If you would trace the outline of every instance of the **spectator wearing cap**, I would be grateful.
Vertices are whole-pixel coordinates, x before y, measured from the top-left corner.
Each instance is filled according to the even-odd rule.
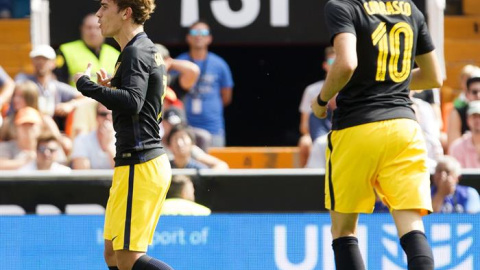
[[[75,139],[73,145],[73,149],[71,157],[73,169],[114,169],[115,145],[115,132],[113,128],[112,112],[101,103],[97,103],[96,113],[97,129],[85,134],[78,135]]]
[[[469,128],[467,122],[467,115],[468,105],[461,107],[456,107],[451,111],[448,119],[447,136],[447,143],[449,147],[454,140],[462,136]],[[467,89],[465,95],[468,102],[469,103],[473,101],[480,100],[480,74],[475,74],[467,80],[466,85]]]
[[[41,133],[42,117],[40,113],[35,109],[30,107],[26,107],[19,110],[15,116],[14,123],[16,127],[17,133],[16,139],[7,141],[0,142],[0,170],[15,170],[35,159],[36,155],[36,146],[37,140]]]
[[[468,104],[467,115],[467,124],[469,128],[469,132],[467,132],[461,137],[457,139],[453,142],[449,148],[449,154],[458,160],[463,168],[480,168],[480,100],[476,100],[478,101],[473,101]]]
[[[467,213],[474,214],[480,212],[480,198],[478,193],[474,188],[458,184],[461,176],[461,166],[455,158],[451,156],[443,156],[438,161],[433,178],[433,185],[431,190],[432,204],[434,212],[447,213]]]
[[[56,79],[53,73],[55,66],[55,62],[56,54],[53,48],[48,45],[38,45],[30,52],[30,56],[34,69],[34,75],[20,74],[14,79],[17,81],[31,80],[37,84],[39,89],[39,93],[38,106],[41,113],[53,116],[62,131],[64,129],[64,121],[66,116],[76,108],[78,100],[84,97],[74,88],[67,84],[61,82]]]
[[[28,171],[35,171],[39,170],[46,171],[53,171],[57,173],[67,173],[71,171],[70,168],[57,162],[61,148],[59,143],[54,136],[40,136],[37,141],[36,154],[36,159],[31,161],[20,168],[19,171],[25,172]]]
[[[163,134],[162,138],[168,138],[170,132],[174,126],[179,125],[186,125],[186,118],[184,112],[180,109],[176,107],[171,107],[164,111],[163,116],[163,120],[161,124],[162,128]],[[227,163],[207,153],[194,143],[191,150],[191,157],[195,160],[203,164],[212,169],[219,170],[226,170],[230,168]],[[173,159],[173,155],[170,150],[168,143],[166,150],[169,155],[170,159]],[[194,133],[195,141],[197,141],[195,131],[189,129]]]
[[[190,177],[182,175],[174,175],[172,179],[169,190],[168,189],[167,197],[163,205],[162,210],[162,215],[176,215],[199,216],[206,216],[211,214],[211,210],[208,208],[195,202],[194,187],[193,183]]]

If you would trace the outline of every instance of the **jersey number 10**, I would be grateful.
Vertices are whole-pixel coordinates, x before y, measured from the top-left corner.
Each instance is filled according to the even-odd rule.
[[[390,77],[394,82],[399,83],[405,81],[411,73],[411,64],[413,44],[413,31],[410,25],[405,22],[401,22],[394,25],[391,30],[387,33],[386,23],[381,22],[371,36],[374,46],[378,46],[379,56],[378,54],[377,62],[376,81],[385,81],[387,69]],[[401,44],[402,40],[400,35],[403,35],[403,56],[400,67],[399,66]]]

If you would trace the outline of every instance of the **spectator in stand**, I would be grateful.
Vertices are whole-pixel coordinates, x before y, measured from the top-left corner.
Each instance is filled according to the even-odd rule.
[[[460,137],[453,141],[449,149],[449,154],[458,160],[463,168],[480,168],[480,104],[480,100],[476,100],[478,101],[473,101],[468,104],[467,117],[467,124],[470,130]]]
[[[174,168],[197,169],[205,169],[209,167],[197,161],[192,158],[192,148],[195,140],[193,132],[190,129],[183,125],[174,125],[167,137],[167,143],[169,148],[173,155],[173,159],[170,160],[171,167]]]
[[[319,119],[312,114],[311,106],[312,102],[318,95],[324,83],[323,79],[306,87],[303,94],[299,109],[301,114],[300,123],[300,130],[301,136],[298,143],[300,151],[300,167],[304,167],[306,164],[309,157],[312,144],[317,138],[328,133],[331,128],[331,115],[333,110],[332,106],[329,106],[328,114],[325,119]],[[324,54],[325,59],[323,62],[322,66],[326,74],[327,74],[335,59],[335,52],[333,47],[326,47]]]
[[[438,162],[433,179],[433,186],[431,191],[432,195],[432,204],[434,212],[449,213],[470,213],[472,214],[480,212],[480,200],[478,192],[474,188],[466,186],[458,185],[461,174],[461,166],[455,158],[450,156],[444,156],[438,160]]]
[[[48,45],[38,45],[30,52],[30,56],[34,69],[34,75],[18,74],[15,80],[18,82],[26,80],[30,80],[36,83],[39,89],[38,107],[41,113],[52,116],[61,130],[64,130],[66,116],[76,108],[78,101],[84,97],[74,88],[67,84],[58,81],[53,73],[55,66],[55,61],[56,55],[54,49]]]
[[[467,65],[462,68],[459,80],[460,80],[460,88],[461,86],[460,92],[458,96],[454,101],[454,107],[459,109],[466,106],[468,102],[466,95],[467,91],[467,80],[471,77],[477,74],[480,74],[480,69],[478,66],[472,65],[468,64],[470,65]]]
[[[91,78],[95,83],[97,76],[94,74],[102,68],[108,75],[108,77],[112,77],[115,69],[115,65],[120,53],[113,47],[105,43],[105,39],[102,34],[96,15],[92,13],[85,16],[80,27],[81,39],[60,45],[57,60],[57,68],[55,72],[60,81],[74,85],[73,79],[75,74],[79,72],[83,72],[88,63],[92,64],[92,71]],[[79,105],[73,114],[72,126],[69,131],[72,138],[81,133],[86,133],[96,129],[96,103],[93,99],[88,99]]]
[[[199,147],[193,144],[191,152],[191,157],[195,160],[203,164],[212,169],[219,170],[226,170],[230,168],[227,163],[209,154],[204,151]],[[164,138],[168,138],[170,132],[174,126],[179,125],[185,125],[186,121],[184,112],[180,109],[175,107],[171,107],[164,111],[162,124],[164,133]],[[169,155],[171,161],[173,159],[173,155],[168,147],[168,142],[166,150]]]
[[[97,129],[86,134],[80,134],[75,138],[73,146],[73,151],[71,156],[73,169],[114,169],[115,145],[115,132],[113,128],[112,112],[100,103],[97,103],[96,115],[97,125]]]
[[[16,170],[36,159],[36,146],[37,140],[41,133],[42,120],[42,116],[36,109],[29,107],[25,107],[17,112],[15,116],[14,123],[18,134],[14,140],[4,141],[0,142],[0,170]]]
[[[0,129],[0,141],[4,141],[15,140],[18,132],[17,127],[14,123],[15,118],[18,111],[26,107],[30,107],[36,109],[38,112],[38,96],[39,92],[38,87],[33,81],[24,81],[16,84],[11,102],[10,114],[6,117],[4,122]],[[54,136],[61,144],[63,149],[60,154],[60,161],[66,161],[66,156],[70,151],[72,147],[72,141],[67,137],[62,135],[55,122],[51,116],[42,114],[41,134],[48,134]]]
[[[20,168],[19,171],[35,171],[39,170],[50,171],[58,173],[67,173],[72,170],[68,167],[63,165],[57,162],[58,154],[61,149],[60,145],[56,138],[52,136],[48,136],[44,137],[39,137],[37,141],[36,154],[36,160],[31,161]]]
[[[206,216],[211,214],[211,210],[208,208],[195,202],[195,197],[194,193],[195,191],[194,186],[190,177],[182,175],[176,175],[172,177],[172,181],[169,190],[167,194],[167,198],[164,203],[162,210],[162,215],[181,215],[202,216]]]
[[[462,136],[468,130],[467,117],[468,104],[460,108],[455,107],[450,113],[448,123],[447,133],[448,145],[449,147],[453,141]],[[476,100],[480,100],[480,74],[476,75],[476,74],[467,80],[467,85],[466,98],[469,103]]]
[[[200,69],[200,75],[196,84],[186,95],[184,100],[185,104],[186,113],[189,125],[195,128],[207,130],[212,136],[211,146],[216,147],[221,147],[225,146],[225,131],[223,113],[223,109],[231,103],[232,99],[233,80],[229,66],[221,57],[209,51],[208,48],[212,41],[209,24],[200,21],[192,24],[186,37],[187,42],[189,46],[189,51],[178,56],[177,59],[188,60],[196,64]],[[175,75],[175,71],[171,74]]]
[[[14,81],[10,78],[3,68],[0,65],[0,126],[2,125],[2,121],[4,116],[5,116],[6,109],[8,109],[8,104],[9,104],[12,97],[15,85]]]

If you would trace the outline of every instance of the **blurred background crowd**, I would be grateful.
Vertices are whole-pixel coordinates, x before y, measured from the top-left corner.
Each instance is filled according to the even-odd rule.
[[[222,49],[214,46],[214,34],[209,21],[197,20],[187,26],[183,45],[172,48],[157,44],[168,70],[168,88],[164,100],[161,127],[163,143],[168,152],[172,168],[210,169],[223,170],[238,167],[230,146],[254,146],[285,147],[278,151],[294,151],[294,161],[286,167],[303,168],[325,168],[326,137],[331,127],[330,119],[335,109],[335,102],[330,102],[328,117],[324,119],[314,118],[309,106],[321,89],[325,75],[335,60],[333,47],[317,46],[315,55],[310,55],[315,61],[317,70],[312,70],[311,66],[289,66],[289,71],[308,74],[313,80],[303,77],[293,84],[297,89],[287,89],[276,96],[275,87],[295,81],[297,77],[284,76],[280,71],[276,78],[269,75],[277,69],[260,57],[256,60],[263,69],[262,81],[256,81],[255,68],[247,75],[236,74],[237,67],[228,60],[242,58],[242,51],[238,50],[236,58],[222,56]],[[115,152],[115,134],[112,123],[112,112],[103,105],[81,95],[73,83],[73,75],[83,71],[89,62],[93,64],[93,73],[104,67],[110,76],[115,73],[115,64],[120,51],[103,38],[95,14],[82,15],[78,39],[51,46],[45,42],[32,42],[28,48],[29,63],[24,67],[13,68],[7,64],[6,57],[0,55],[0,170],[13,170],[24,171],[49,170],[59,172],[87,169],[112,169]],[[480,60],[476,49],[472,55],[465,51],[465,60],[446,61],[446,83],[443,88],[411,93],[412,105],[425,136],[428,152],[428,164],[434,176],[445,181],[433,181],[432,194],[440,194],[444,197],[460,191],[456,188],[462,169],[480,169]],[[448,47],[449,35],[454,39],[476,40],[478,32],[477,17],[464,17],[473,21],[473,31],[465,21],[452,27],[452,20],[445,20],[445,30],[433,30],[432,36],[441,36],[439,48]],[[12,22],[19,18],[28,18],[33,7],[28,0],[0,0],[0,17]],[[272,90],[248,99],[240,97],[254,84],[272,85]],[[442,25],[444,12],[457,15],[461,12],[460,1],[450,0],[440,5]],[[290,105],[273,107],[270,103],[279,100]],[[281,167],[275,159],[270,167]],[[251,160],[245,159],[242,164],[246,168]],[[429,21],[438,17],[431,12]],[[454,36],[463,31],[466,37]],[[296,57],[287,49],[288,57]],[[234,120],[242,117],[242,125]],[[479,211],[475,205],[470,212]],[[455,43],[459,51],[464,47]],[[245,142],[237,143],[243,136]],[[276,118],[273,123],[267,117]],[[443,1],[432,1],[427,3],[439,3]],[[268,95],[276,97],[270,101]],[[285,127],[296,126],[293,130]],[[97,75],[91,74],[94,81]],[[286,113],[290,118],[282,117]]]

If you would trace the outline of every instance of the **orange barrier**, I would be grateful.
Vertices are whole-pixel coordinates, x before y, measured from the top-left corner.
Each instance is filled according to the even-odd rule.
[[[0,32],[4,38],[2,40],[0,47],[0,64],[10,76],[14,77],[18,72],[24,72],[31,73],[33,70],[29,56],[29,52],[31,51],[30,24],[30,19],[2,19],[0,22]]]
[[[209,153],[210,154],[226,162],[232,169],[249,168],[298,168],[299,160],[299,152],[298,147],[226,147],[224,148],[210,148]]]

